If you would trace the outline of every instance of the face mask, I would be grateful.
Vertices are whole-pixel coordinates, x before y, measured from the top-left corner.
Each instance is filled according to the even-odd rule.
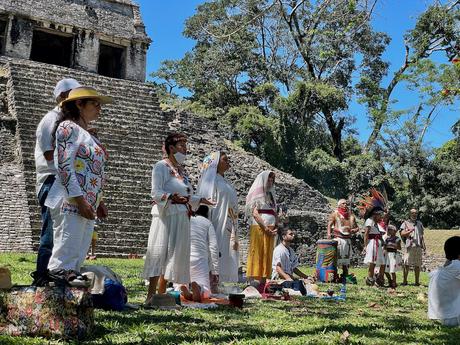
[[[176,152],[174,155],[175,158],[178,164],[182,165],[185,161],[186,159],[186,155],[180,152]]]

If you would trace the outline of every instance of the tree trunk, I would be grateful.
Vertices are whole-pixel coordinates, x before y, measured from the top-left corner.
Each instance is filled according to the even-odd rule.
[[[344,158],[343,154],[342,141],[342,131],[345,124],[345,119],[341,117],[338,123],[334,120],[333,115],[328,109],[323,109],[323,113],[325,117],[327,125],[331,135],[332,143],[332,147],[334,156],[336,157],[338,161],[342,162]]]

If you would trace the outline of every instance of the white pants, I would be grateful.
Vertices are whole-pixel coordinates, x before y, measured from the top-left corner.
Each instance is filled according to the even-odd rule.
[[[52,254],[48,266],[48,270],[62,269],[80,271],[80,268],[84,261],[90,245],[95,221],[87,219],[76,214],[60,213],[54,222],[54,242]]]

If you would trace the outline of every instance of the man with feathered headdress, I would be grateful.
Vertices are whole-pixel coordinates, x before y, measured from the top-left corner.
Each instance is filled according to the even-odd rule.
[[[359,228],[356,222],[356,218],[349,209],[347,204],[347,200],[341,198],[338,202],[338,206],[336,210],[330,214],[327,226],[327,238],[330,239],[333,233],[334,240],[337,241],[338,256],[337,265],[342,267],[343,271],[342,275],[342,279],[345,279],[348,274],[348,270],[352,253],[351,239],[351,235],[358,232]]]

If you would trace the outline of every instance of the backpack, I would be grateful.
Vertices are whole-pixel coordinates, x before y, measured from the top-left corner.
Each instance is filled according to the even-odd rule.
[[[105,278],[104,283],[104,294],[92,294],[93,304],[95,308],[100,308],[106,310],[121,311],[123,310],[128,299],[127,296],[127,292],[124,286],[120,282],[113,280],[109,278]]]

